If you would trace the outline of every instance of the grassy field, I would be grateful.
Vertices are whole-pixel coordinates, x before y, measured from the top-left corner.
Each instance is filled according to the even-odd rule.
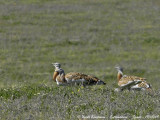
[[[156,0],[16,0],[16,2],[12,0],[1,0],[0,3],[0,112],[0,120],[13,119],[17,120],[22,119],[47,119],[52,120],[57,119],[66,119],[91,118],[98,117],[104,119],[117,119],[116,117],[128,117],[125,119],[160,119],[160,64],[160,1]],[[74,71],[81,72],[88,74],[92,74],[96,76],[107,83],[105,86],[86,86],[88,87],[76,86],[60,87],[51,79],[55,68],[50,64],[53,62],[59,62],[66,73]],[[134,75],[147,78],[147,82],[151,83],[154,92],[152,95],[142,92],[133,92],[125,91],[121,93],[114,92],[114,88],[118,87],[116,77],[117,72],[114,66],[123,66],[125,75]]]

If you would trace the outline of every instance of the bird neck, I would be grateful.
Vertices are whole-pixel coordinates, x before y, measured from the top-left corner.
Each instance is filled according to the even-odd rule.
[[[56,67],[55,69],[55,73],[56,72],[59,74],[55,77],[58,77],[59,82],[65,82],[66,81],[65,78],[65,74],[64,70],[59,67]]]
[[[122,71],[118,71],[117,78],[118,82],[123,76],[123,75]]]

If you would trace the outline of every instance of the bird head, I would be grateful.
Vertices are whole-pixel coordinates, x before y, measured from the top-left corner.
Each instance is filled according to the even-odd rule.
[[[119,67],[115,67],[119,73],[119,71],[122,72],[123,72],[123,68],[118,66]]]
[[[52,65],[56,68],[60,68],[61,66],[61,64],[59,63],[52,63]]]

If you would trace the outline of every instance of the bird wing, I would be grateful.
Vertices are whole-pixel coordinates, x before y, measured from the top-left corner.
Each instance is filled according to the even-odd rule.
[[[145,81],[144,81],[140,83],[131,87],[132,90],[143,90],[152,91],[152,88],[150,84]]]
[[[151,87],[150,84],[149,84],[146,82],[141,82],[143,83],[139,83],[138,86],[144,88],[150,88]]]
[[[146,80],[146,78],[143,78],[135,76],[126,76],[122,77],[118,83],[119,86],[122,87],[128,87],[141,83],[141,82]]]
[[[67,73],[65,76],[66,80],[70,80],[70,81],[74,80],[75,81],[84,80],[88,83],[86,84],[90,84],[98,82],[99,79],[96,77],[91,75],[87,75],[82,73],[74,72],[70,72],[72,73]]]
[[[70,72],[72,73],[67,73],[65,76],[65,78],[77,80],[77,79],[81,79],[85,77],[86,76],[88,75],[86,75],[81,73],[75,72]]]

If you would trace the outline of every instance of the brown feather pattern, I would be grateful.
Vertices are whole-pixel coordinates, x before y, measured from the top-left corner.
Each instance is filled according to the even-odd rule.
[[[145,81],[143,82],[138,84],[139,87],[147,89],[151,89],[151,88],[150,84]]]
[[[135,76],[129,76],[123,75],[123,68],[121,67],[114,67],[116,68],[118,72],[117,77],[118,81],[118,85],[120,86],[122,90],[128,88],[126,89],[139,90],[147,90],[145,89],[150,90],[148,89],[152,90],[151,89],[150,83],[149,85],[146,81],[146,78],[139,77]]]
[[[82,73],[74,72],[72,72],[67,74],[66,73],[65,78],[72,80],[71,79],[77,80],[81,79],[85,79],[87,82],[92,84],[93,83],[99,82],[97,81],[100,80],[96,77],[91,75],[87,75]]]
[[[135,76],[127,76],[123,77],[119,80],[118,85],[120,86],[128,83],[134,81],[145,81],[146,79],[147,78],[143,78]]]

